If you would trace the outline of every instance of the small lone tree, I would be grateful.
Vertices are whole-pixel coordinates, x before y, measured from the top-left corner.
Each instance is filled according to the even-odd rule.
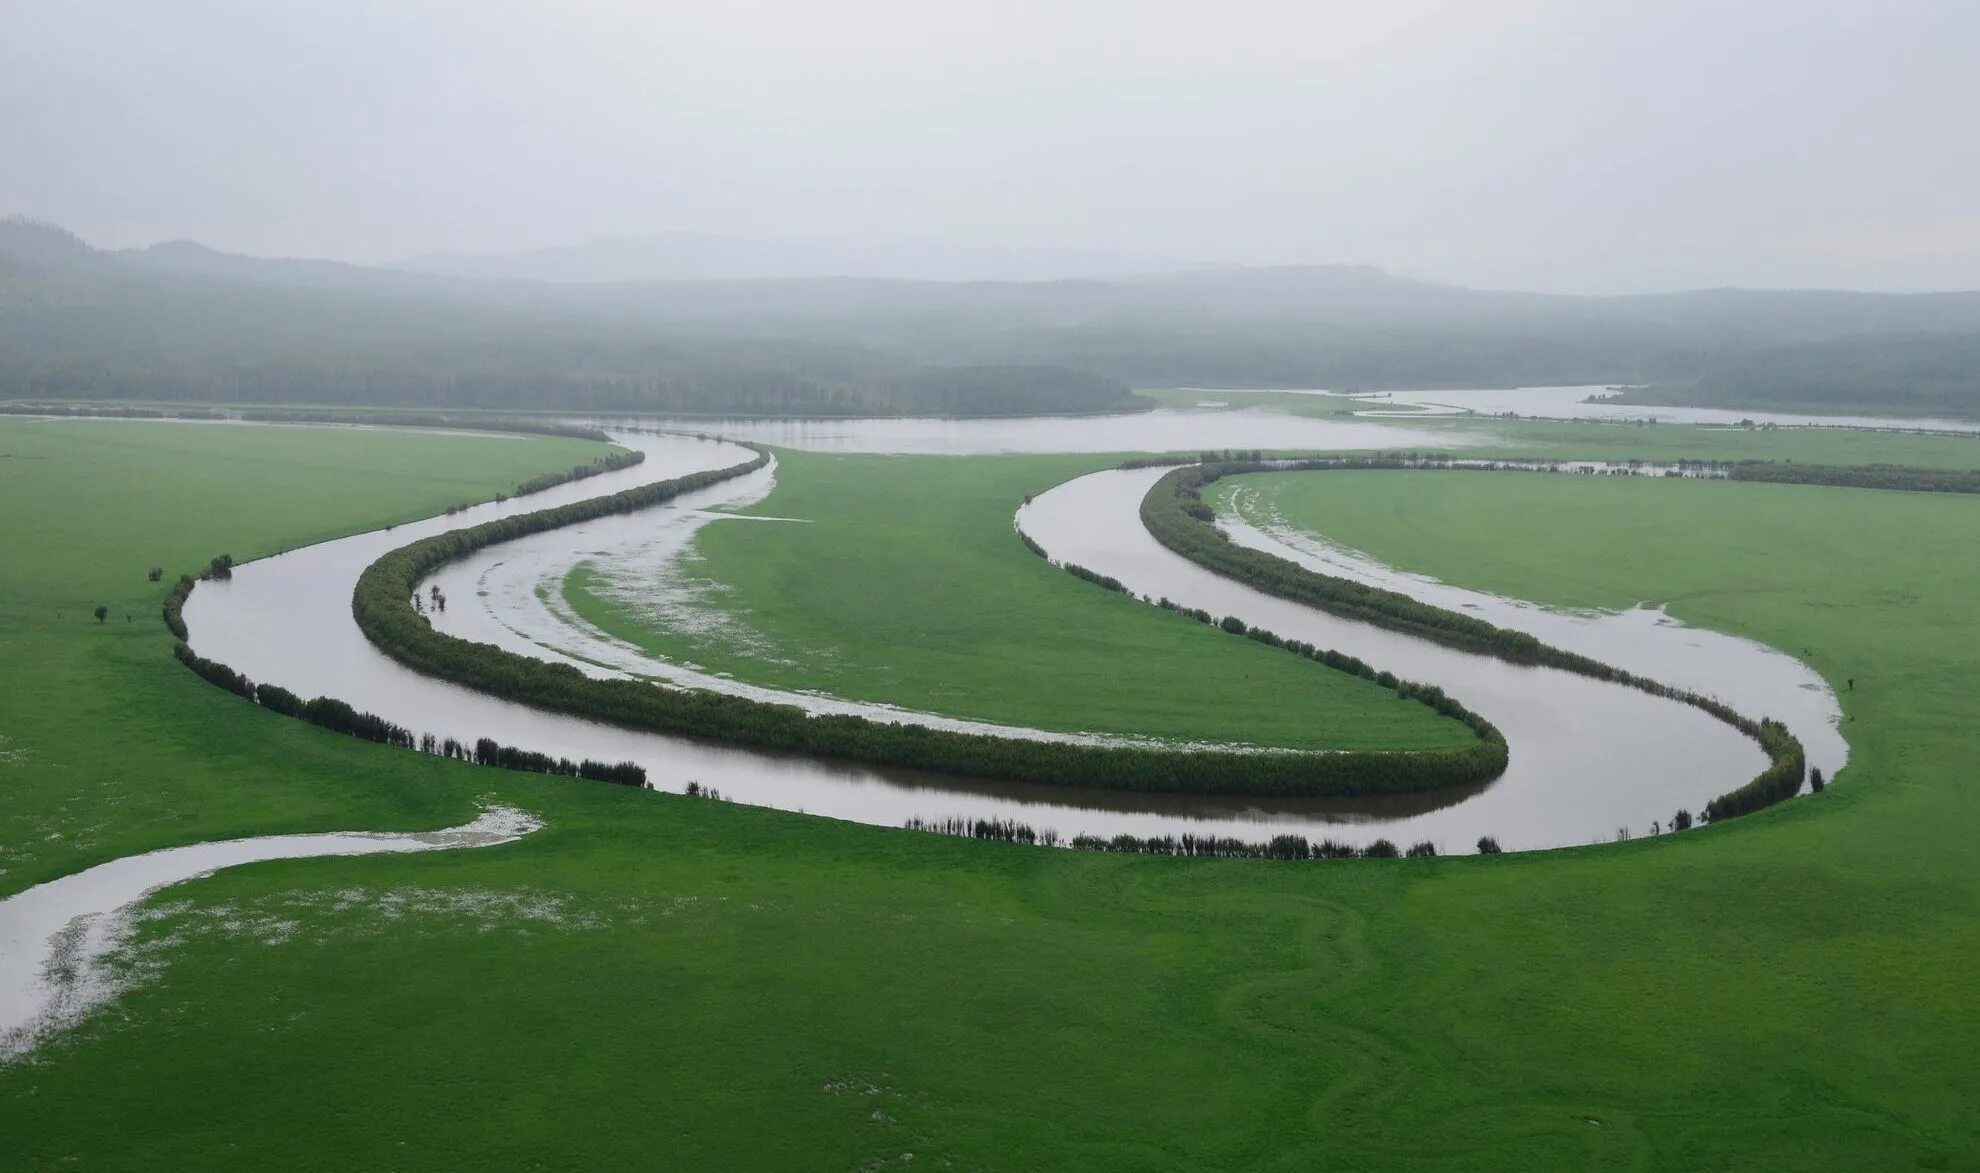
[[[93,615],[99,624],[103,623],[107,617],[108,611],[107,606],[99,605],[94,608]]]
[[[1477,842],[1477,850],[1479,854],[1500,854],[1502,850],[1495,837],[1487,835],[1480,838]]]

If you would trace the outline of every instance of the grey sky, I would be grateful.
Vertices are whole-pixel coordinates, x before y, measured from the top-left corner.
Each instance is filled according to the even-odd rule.
[[[1647,289],[1710,284],[1980,287],[1980,5],[1970,1],[1406,0],[1342,3],[1319,0],[895,0],[611,3],[594,0],[283,3],[279,0],[0,0],[0,207],[55,219],[110,247],[184,236],[236,251],[380,261],[428,251],[499,251],[672,229],[861,240],[904,238],[1260,263],[1352,260],[1459,283],[1565,290]]]

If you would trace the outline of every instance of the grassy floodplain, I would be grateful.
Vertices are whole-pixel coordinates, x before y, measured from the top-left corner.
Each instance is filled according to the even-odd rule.
[[[105,859],[165,845],[272,829],[327,830],[350,826],[351,818],[392,817],[411,827],[445,808],[428,800],[380,799],[381,786],[364,775],[313,773],[307,756],[288,757],[292,722],[228,722],[239,707],[182,687],[191,676],[174,660],[157,610],[173,579],[225,551],[241,560],[486,499],[534,475],[588,462],[611,450],[601,443],[553,438],[411,433],[319,427],[268,428],[149,422],[0,420],[0,703],[0,774],[9,781],[0,809],[0,889],[10,892]],[[231,770],[219,749],[260,744]],[[109,608],[106,624],[90,618],[97,604]],[[152,566],[164,568],[163,582],[145,581]]]
[[[0,549],[0,621],[2,892],[124,852],[190,839],[286,830],[446,826],[487,796],[526,806],[549,824],[522,843],[470,853],[285,861],[229,871],[161,895],[140,943],[157,976],[26,1065],[0,1069],[0,1168],[820,1168],[1960,1169],[1980,1160],[1980,1034],[1969,987],[1980,962],[1980,809],[1968,797],[1980,621],[1950,545],[1971,530],[1921,531],[1906,495],[1798,487],[1714,485],[1727,529],[1767,521],[1769,493],[1863,498],[1830,523],[1745,553],[1778,571],[1746,614],[1778,606],[1780,642],[1829,664],[1883,658],[1846,702],[1856,756],[1845,782],[1822,796],[1687,836],[1527,856],[1280,866],[1026,850],[475,768],[364,744],[274,716],[202,683],[171,660],[142,566],[196,564],[224,545],[240,558],[455,498],[461,486],[421,482],[453,439],[429,438],[366,479],[243,462],[268,433],[233,430],[219,452],[156,453],[141,428],[126,450],[70,453],[78,467],[0,457]],[[1659,523],[1664,482],[1622,481],[1582,548],[1621,583],[1655,574],[1690,535]],[[1896,638],[1877,601],[1835,589],[1840,567],[1854,583],[1881,576],[1933,630]],[[1538,531],[1502,514],[1492,523],[1509,553]],[[133,625],[88,620],[92,599],[141,612]],[[357,455],[324,430],[309,442],[326,465]],[[31,452],[21,427],[0,424],[0,452]],[[141,460],[148,492],[131,492],[116,470]],[[396,471],[394,504],[360,483]],[[1516,478],[1452,483],[1476,493]]]
[[[1010,517],[1025,496],[1115,461],[1095,456],[902,457],[779,452],[777,488],[746,513],[779,521],[713,523],[698,532],[681,587],[729,623],[675,622],[601,589],[599,566],[587,563],[566,579],[565,600],[587,620],[650,651],[743,680],[1022,726],[1320,749],[1412,749],[1469,744],[1472,731],[1372,684],[1084,583],[1029,553],[1012,530]]]

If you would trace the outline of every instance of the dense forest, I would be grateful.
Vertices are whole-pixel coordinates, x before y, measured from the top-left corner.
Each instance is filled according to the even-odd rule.
[[[1460,289],[1347,265],[1219,269],[1102,280],[940,282],[849,278],[595,282],[496,280],[225,254],[185,242],[121,252],[98,250],[56,226],[0,219],[0,401],[118,400],[779,415],[1073,413],[1147,407],[1129,388],[1179,385],[1359,389],[1540,384],[1652,384],[1644,395],[1673,401],[1980,415],[1980,294],[1892,295],[1726,291],[1631,297],[1573,297]]]

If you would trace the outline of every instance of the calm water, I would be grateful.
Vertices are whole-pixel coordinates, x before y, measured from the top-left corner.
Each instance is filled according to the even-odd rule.
[[[416,675],[373,650],[350,619],[349,596],[357,574],[376,556],[418,538],[516,510],[531,510],[738,460],[741,450],[718,442],[639,434],[624,440],[650,453],[644,465],[527,499],[331,542],[241,566],[229,582],[201,584],[186,608],[194,648],[250,675],[308,696],[331,694],[420,731],[471,740],[482,735],[554,755],[639,760],[657,787],[676,791],[695,780],[737,800],[884,825],[914,817],[1004,817],[1069,834],[1216,832],[1256,839],[1287,830],[1364,842],[1379,837],[1432,839],[1462,851],[1480,834],[1495,834],[1509,849],[1608,840],[1621,825],[1640,833],[1680,805],[1693,807],[1747,779],[1765,763],[1757,747],[1725,726],[1685,706],[1552,670],[1515,667],[1336,620],[1219,580],[1155,545],[1138,524],[1138,499],[1160,470],[1096,473],[1039,496],[1018,520],[1056,555],[1117,575],[1132,586],[1354,652],[1401,674],[1441,684],[1498,723],[1512,743],[1513,769],[1479,791],[1382,802],[1327,800],[1271,802],[1142,796],[972,781],[763,752],[605,726],[535,710]],[[576,559],[669,558],[696,511],[761,494],[766,485],[753,479],[719,485],[666,506],[511,543],[445,572],[449,619],[469,635],[552,656],[570,651],[562,617],[540,600],[536,590]],[[905,420],[829,424],[841,450],[871,452],[893,440],[914,451],[1006,443],[1022,421],[978,421],[996,426],[972,431],[945,421],[917,439],[900,436]],[[1328,447],[1396,447],[1417,443],[1386,426],[1315,421],[1326,437],[1285,441],[1286,416],[1269,416],[1271,430],[1192,438],[1182,447],[1297,443]],[[663,670],[624,659],[593,672]],[[1102,448],[1150,447],[1147,433]],[[1643,639],[1687,638],[1668,629],[1648,627]],[[1041,430],[1094,421],[1031,421]]]
[[[1479,835],[1492,835],[1509,849],[1605,841],[1625,827],[1638,835],[1682,806],[1695,812],[1711,798],[1744,783],[1766,765],[1760,748],[1736,731],[1690,706],[1554,669],[1513,665],[1334,616],[1242,586],[1203,569],[1160,546],[1138,522],[1137,507],[1146,490],[1168,470],[1146,469],[1091,473],[1040,496],[1018,516],[1022,528],[1054,555],[1117,578],[1133,591],[1240,618],[1285,636],[1339,649],[1406,678],[1439,685],[1499,726],[1512,748],[1509,769],[1498,780],[1459,805],[1379,821],[1352,838],[1429,839],[1443,847],[1467,850]],[[1667,633],[1651,629],[1647,638],[1667,638]],[[1328,829],[1302,827],[1310,835]]]
[[[1649,418],[1668,423],[1729,426],[1745,421],[1791,427],[1832,427],[1980,433],[1980,421],[1920,418],[1835,415],[1679,406],[1625,404],[1609,401],[1616,392],[1605,385],[1584,386],[1396,391],[1363,396],[1369,407],[1357,414],[1371,418],[1477,413],[1489,415],[1511,414],[1552,419],[1631,421]],[[1263,391],[1218,391],[1218,397],[1236,397]],[[1275,394],[1333,394],[1323,390],[1269,392]]]
[[[659,427],[692,432],[703,432],[796,449],[843,452],[921,454],[1193,452],[1234,447],[1260,447],[1359,450],[1440,447],[1482,442],[1372,421],[1309,419],[1268,411],[1240,409],[1214,412],[1167,410],[1097,416],[974,419],[760,420],[659,420]],[[622,421],[651,427],[655,421]]]

